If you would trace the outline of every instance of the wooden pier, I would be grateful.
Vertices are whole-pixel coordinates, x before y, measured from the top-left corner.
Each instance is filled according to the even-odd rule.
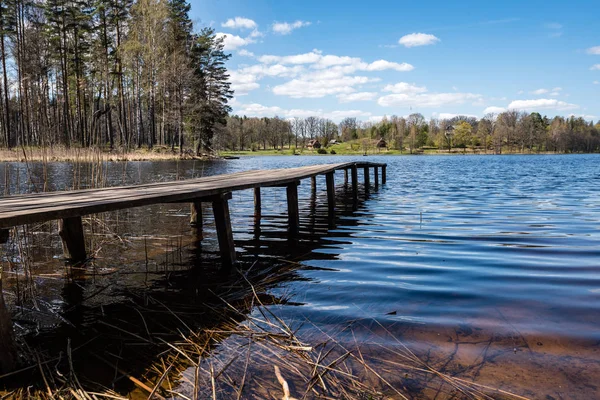
[[[59,220],[59,233],[62,240],[65,257],[75,262],[85,261],[87,254],[85,247],[84,234],[81,217],[86,215],[164,203],[180,203],[185,202],[191,204],[191,224],[202,227],[202,203],[211,203],[212,205],[223,267],[230,267],[236,262],[235,249],[230,218],[228,201],[233,191],[254,189],[255,216],[260,222],[261,208],[261,187],[285,187],[287,196],[288,228],[290,235],[296,235],[299,229],[298,186],[303,179],[311,178],[312,190],[316,190],[316,177],[324,174],[326,182],[328,211],[332,217],[335,212],[335,188],[334,173],[340,170],[344,170],[344,183],[348,184],[349,174],[352,179],[352,188],[354,201],[358,199],[358,170],[362,169],[366,191],[370,183],[370,171],[373,170],[375,184],[379,185],[379,170],[382,184],[386,183],[386,164],[367,162],[349,162],[343,163],[270,170],[254,170],[187,180],[140,185],[13,196],[0,198],[0,242],[7,241],[9,228],[16,226],[53,220]]]
[[[274,187],[286,187],[289,236],[297,235],[299,230],[298,186],[303,179],[311,179],[311,192],[316,194],[317,176],[325,175],[328,214],[332,219],[335,214],[335,171],[344,171],[344,184],[349,185],[349,175],[352,179],[351,186],[354,205],[358,205],[358,170],[362,168],[365,190],[369,191],[370,171],[373,170],[375,186],[379,185],[379,170],[381,174],[381,183],[386,184],[386,164],[366,162],[343,163],[270,170],[256,170],[178,181],[119,187],[11,196],[0,198],[0,244],[9,240],[10,228],[27,224],[59,220],[59,234],[62,240],[65,257],[72,262],[81,263],[87,261],[82,217],[87,215],[164,203],[190,203],[190,224],[202,228],[202,203],[212,203],[222,266],[226,270],[237,262],[228,202],[232,197],[232,191],[254,189],[255,224],[260,224],[261,214],[261,188]],[[11,371],[16,367],[17,353],[10,316],[3,301],[2,290],[2,278],[0,275],[0,374]]]

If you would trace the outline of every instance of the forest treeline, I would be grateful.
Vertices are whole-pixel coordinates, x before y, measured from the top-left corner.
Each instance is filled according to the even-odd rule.
[[[332,140],[345,141],[368,139],[384,139],[390,148],[411,153],[418,152],[425,148],[452,149],[450,148],[475,149],[497,153],[508,152],[600,152],[600,123],[595,125],[580,117],[563,117],[557,116],[551,119],[538,113],[528,113],[515,110],[511,110],[498,114],[489,114],[480,119],[467,116],[457,116],[451,119],[431,119],[427,121],[421,113],[414,113],[405,118],[396,116],[385,117],[379,122],[362,122],[355,118],[345,118],[338,124],[328,119],[318,117],[296,118],[286,120],[279,118],[252,118],[233,116],[227,117],[227,125],[218,138],[219,148],[236,151],[245,150],[274,149],[287,147],[304,148],[309,140],[317,139],[326,147]]]
[[[205,148],[210,150],[216,126],[223,126],[230,109],[227,103],[232,96],[225,63],[229,57],[223,50],[223,39],[216,37],[214,30],[205,28],[196,33],[189,15],[190,5],[183,0],[0,0],[0,52],[2,75],[0,86],[0,145],[8,147],[21,146],[88,146],[133,148],[142,146],[167,145],[182,151],[185,146],[195,145],[198,152]]]
[[[599,126],[576,117],[555,117],[551,119],[539,114],[510,111],[482,118],[458,117],[448,120],[426,119],[417,112],[405,118],[392,116],[376,123],[347,118],[338,123],[319,117],[285,119],[229,116],[231,109],[227,102],[233,97],[225,64],[231,55],[224,53],[223,40],[210,27],[195,31],[189,15],[190,5],[186,0],[0,0],[0,147],[39,146],[95,147],[127,150],[141,147],[166,146],[181,154],[187,148],[197,152],[219,150],[252,150],[289,147],[304,148],[310,139],[319,139],[325,146],[332,140],[385,139],[391,148],[414,153],[425,147],[450,148],[481,148],[492,151],[596,152],[600,150]]]

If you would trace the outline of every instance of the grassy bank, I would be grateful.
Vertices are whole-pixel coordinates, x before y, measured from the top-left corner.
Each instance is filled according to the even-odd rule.
[[[48,148],[30,147],[7,149],[0,149],[0,162],[61,162],[130,161],[156,161],[186,159],[207,159],[224,157],[267,156],[289,156],[296,155],[309,156],[332,155],[354,156],[373,155],[452,155],[475,154],[494,154],[493,150],[485,150],[474,148],[455,148],[451,149],[425,148],[415,149],[411,152],[408,148],[402,150],[384,148],[376,149],[374,140],[366,147],[361,139],[332,145],[319,151],[305,148],[292,148],[258,150],[228,151],[221,151],[214,155],[195,156],[192,152],[188,151],[181,156],[176,148],[173,152],[170,147],[156,146],[151,149],[144,147],[139,149],[119,150],[109,150],[94,148],[76,148],[54,147]],[[554,153],[538,153],[522,152],[507,148],[502,150],[502,154],[556,154]]]

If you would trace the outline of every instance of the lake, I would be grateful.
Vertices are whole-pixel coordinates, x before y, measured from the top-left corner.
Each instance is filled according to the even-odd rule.
[[[324,177],[319,177],[317,199],[311,199],[310,180],[299,186],[301,234],[292,241],[286,235],[285,188],[263,189],[263,217],[259,228],[253,222],[253,191],[235,192],[230,202],[235,239],[242,270],[273,264],[295,265],[265,290],[268,295],[285,301],[274,302],[269,309],[307,337],[331,335],[341,344],[361,344],[366,356],[378,360],[405,346],[443,372],[531,398],[600,398],[597,383],[600,371],[600,155],[511,155],[501,156],[377,156],[355,159],[387,163],[387,184],[363,193],[357,211],[348,205],[341,171],[336,174],[338,213],[334,223],[328,220]],[[60,242],[51,224],[29,227],[26,255],[9,243],[2,257],[28,266],[6,266],[8,303],[16,310],[17,329],[36,343],[61,338],[65,318],[75,325],[91,326],[101,310],[121,310],[146,289],[191,296],[199,303],[208,296],[190,282],[218,286],[216,237],[209,208],[204,210],[206,223],[203,240],[199,243],[189,223],[189,206],[176,204],[125,210],[100,218],[104,224],[115,226],[110,234],[99,230],[90,236],[96,257],[92,271],[65,284]],[[352,161],[352,157],[299,157],[252,157],[226,161],[139,162],[90,164],[50,163],[46,165],[0,164],[1,193],[17,193],[43,189],[42,176],[46,176],[46,191],[101,184],[110,186],[188,178],[256,169],[266,169]],[[32,308],[25,290],[16,284],[28,274],[34,275],[32,287],[42,304]],[[415,396],[433,397],[426,384],[405,379],[405,390]],[[194,279],[180,273],[194,268],[202,270]],[[258,312],[250,307],[247,316]]]

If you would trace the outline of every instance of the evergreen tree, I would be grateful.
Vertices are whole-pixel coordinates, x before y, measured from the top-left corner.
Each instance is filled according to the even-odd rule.
[[[232,109],[227,103],[233,96],[225,63],[232,55],[224,53],[223,38],[217,38],[214,29],[205,27],[195,39],[192,46],[191,54],[195,78],[193,96],[193,100],[197,107],[194,114],[194,119],[196,131],[196,153],[200,154],[202,147],[210,151],[213,138],[217,129],[226,123],[225,118]]]

